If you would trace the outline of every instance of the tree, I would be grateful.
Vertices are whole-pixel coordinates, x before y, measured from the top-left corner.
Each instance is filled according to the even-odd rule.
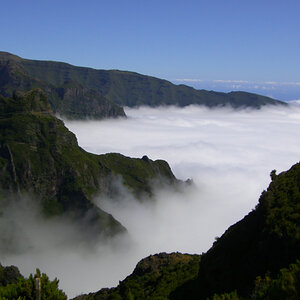
[[[45,273],[41,273],[39,269],[37,269],[35,275],[30,275],[27,279],[20,277],[17,283],[8,284],[8,285],[0,287],[0,300],[10,300],[14,299],[19,300],[36,300],[36,288],[35,281],[36,283],[36,278],[40,278],[41,286],[41,300],[65,300],[68,298],[63,291],[58,288],[59,281],[56,277],[53,281],[50,281],[48,277]]]

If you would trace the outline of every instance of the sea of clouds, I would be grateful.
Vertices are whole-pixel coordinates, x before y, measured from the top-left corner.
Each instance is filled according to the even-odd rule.
[[[57,276],[60,280],[60,286],[71,296],[98,290],[103,287],[113,286],[130,274],[138,261],[145,256],[160,252],[175,252],[201,253],[207,251],[217,237],[223,234],[226,229],[254,208],[262,191],[267,188],[270,181],[270,172],[275,169],[279,172],[286,170],[299,161],[300,153],[300,107],[296,105],[288,107],[266,107],[261,110],[221,108],[212,109],[196,106],[189,106],[184,108],[170,107],[151,108],[143,107],[136,109],[126,108],[127,119],[120,119],[100,121],[65,121],[66,126],[76,134],[80,146],[89,152],[96,153],[119,152],[127,156],[140,157],[146,155],[151,159],[164,159],[168,162],[177,178],[184,180],[192,178],[195,184],[179,194],[168,190],[156,190],[156,201],[152,202],[139,203],[124,189],[121,199],[95,199],[101,208],[110,213],[128,229],[130,241],[120,237],[90,250],[72,243],[61,243],[60,231],[71,240],[70,235],[75,234],[68,224],[63,224],[60,229],[43,224],[34,230],[37,241],[33,242],[34,248],[25,254],[9,254],[2,263],[18,265],[24,274],[28,274],[38,267],[52,277]]]
[[[267,96],[275,99],[279,99],[283,101],[288,101],[293,100],[299,97],[300,89],[300,82],[287,82],[265,81],[259,81],[237,80],[224,80],[220,79],[214,80],[210,80],[190,78],[182,78],[180,79],[171,79],[172,82],[176,84],[186,84],[193,87],[197,89],[202,89],[225,92],[227,93],[233,91],[244,91],[258,94]]]

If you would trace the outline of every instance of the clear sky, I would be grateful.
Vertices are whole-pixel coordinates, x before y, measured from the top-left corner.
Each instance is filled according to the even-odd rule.
[[[25,58],[65,61],[75,65],[88,66],[96,68],[128,70],[171,80],[180,79],[199,79],[208,81],[219,80],[238,80],[256,82],[300,83],[300,67],[300,0],[294,0],[209,0],[187,0],[183,1],[157,0],[140,1],[136,0],[65,0],[40,1],[28,0],[1,1],[1,16],[0,20],[1,36],[1,50],[10,52]]]

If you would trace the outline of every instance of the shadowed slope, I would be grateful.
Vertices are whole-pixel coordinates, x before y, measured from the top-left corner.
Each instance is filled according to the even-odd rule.
[[[240,296],[249,297],[254,287],[255,277],[263,276],[267,273],[274,276],[278,273],[280,269],[286,267],[300,258],[300,162],[289,170],[278,175],[273,170],[271,174],[272,181],[267,190],[262,193],[257,207],[242,220],[232,226],[216,241],[211,249],[202,257],[199,268],[198,278],[186,284],[174,292],[172,299],[205,299],[216,293],[222,293],[236,291]]]
[[[185,106],[192,104],[204,105],[210,107],[230,105],[235,108],[240,107],[249,107],[258,108],[264,105],[287,104],[271,98],[251,93],[241,92],[225,93],[195,89],[185,85],[175,85],[168,81],[132,72],[113,70],[99,70],[82,67],[76,67],[69,64],[59,62],[30,60],[20,58],[5,52],[0,52],[0,72],[2,79],[0,83],[0,93],[9,97],[14,89],[28,90],[33,87],[41,87],[46,91],[50,98],[54,111],[70,117],[77,118],[81,115],[90,117],[125,116],[117,105],[130,107],[144,105],[152,106],[169,105]],[[105,114],[93,114],[93,110],[98,111],[101,106],[106,106]],[[72,82],[72,88],[61,94],[62,89],[66,88]],[[87,107],[94,107],[87,111]]]
[[[41,88],[47,95],[55,113],[62,115],[70,119],[83,119],[87,118],[100,119],[110,117],[125,117],[124,109],[113,103],[101,94],[99,91],[90,89],[88,86],[84,86],[78,81],[64,74],[62,79],[58,84],[45,80],[45,74],[48,70],[41,70],[41,74],[31,74],[29,69],[26,68],[26,61],[16,56],[4,52],[0,52],[0,94],[6,97],[11,97],[15,91],[28,91],[34,88]],[[60,76],[56,72],[53,77]]]

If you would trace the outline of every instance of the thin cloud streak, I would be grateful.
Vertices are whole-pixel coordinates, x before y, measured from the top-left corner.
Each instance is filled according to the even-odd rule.
[[[222,83],[231,83],[236,84],[234,83],[253,84],[265,85],[284,86],[300,86],[300,82],[284,82],[268,81],[264,81],[256,82],[258,81],[239,80],[228,80],[220,79],[210,80],[191,78],[178,78],[171,81],[180,82],[189,82],[193,83],[198,82],[203,82]]]
[[[192,86],[197,89],[202,89],[218,91],[224,92],[239,91],[243,91],[260,94],[273,98],[284,101],[288,101],[298,99],[300,95],[300,82],[295,81],[285,82],[281,82],[268,80],[264,81],[238,80],[239,79],[234,80],[220,79],[211,80],[190,78],[186,78],[178,79],[170,80],[176,84],[186,84]]]

